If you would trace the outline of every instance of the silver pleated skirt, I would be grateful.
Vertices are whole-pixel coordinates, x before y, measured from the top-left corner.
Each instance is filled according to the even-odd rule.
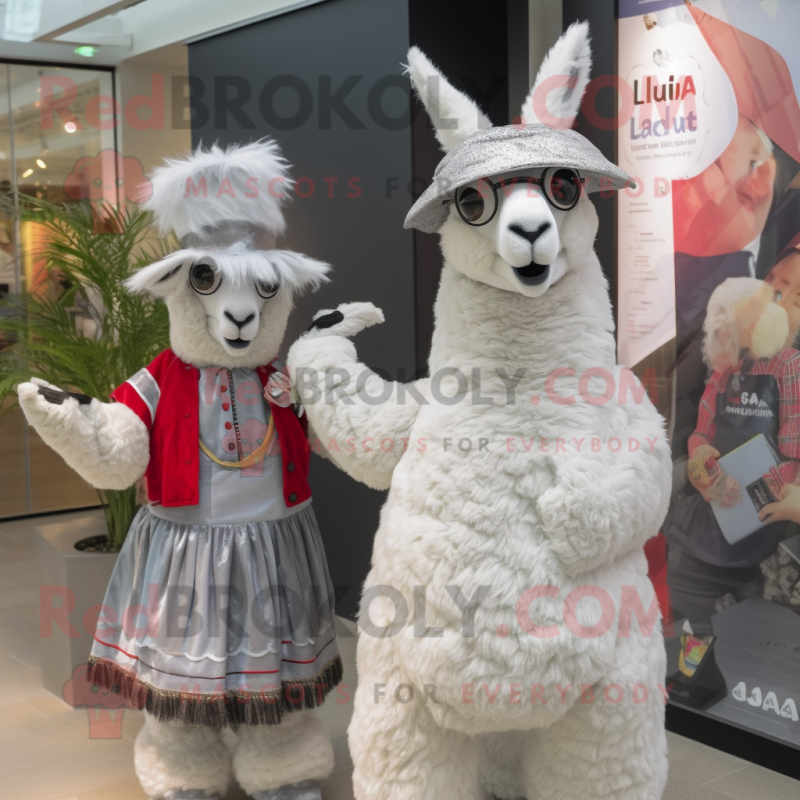
[[[162,519],[144,507],[136,515],[112,575],[96,630],[88,677],[93,684],[114,691],[163,720],[174,719],[209,725],[279,723],[285,712],[318,706],[341,678],[342,667],[335,638],[333,592],[322,542],[312,507],[308,507],[277,521],[233,524],[183,524]]]

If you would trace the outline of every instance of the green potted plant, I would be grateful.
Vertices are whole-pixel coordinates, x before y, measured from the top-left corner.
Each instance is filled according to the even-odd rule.
[[[55,205],[41,199],[21,197],[20,219],[40,225],[42,251],[33,255],[42,260],[47,273],[66,290],[54,297],[45,292],[28,290],[18,297],[10,296],[1,303],[5,312],[0,318],[0,336],[14,343],[0,351],[0,402],[14,398],[16,385],[33,377],[106,401],[111,391],[147,364],[169,344],[168,317],[164,303],[128,293],[122,281],[166,252],[169,243],[152,235],[149,214],[134,204],[104,208],[103,232],[98,231],[98,214],[89,202]],[[98,491],[107,522],[109,550],[120,549],[136,509],[136,488]]]
[[[122,284],[132,273],[164,255],[170,244],[152,234],[149,214],[133,204],[103,209],[102,217],[89,202],[55,205],[39,198],[21,197],[18,213],[22,225],[42,244],[25,257],[36,260],[43,266],[44,284],[0,301],[0,339],[10,343],[0,351],[0,404],[10,408],[16,399],[15,385],[36,376],[67,390],[77,391],[106,402],[113,389],[151,362],[169,343],[168,313],[162,302],[129,293]],[[121,490],[97,490],[106,519],[91,514],[65,523],[39,525],[35,542],[43,623],[52,610],[67,607],[70,631],[58,625],[43,625],[41,642],[44,686],[60,698],[75,669],[87,661],[93,634],[90,610],[101,603],[117,556],[137,507],[136,486]]]

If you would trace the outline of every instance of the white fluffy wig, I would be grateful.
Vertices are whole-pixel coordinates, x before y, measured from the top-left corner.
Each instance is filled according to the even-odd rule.
[[[742,349],[747,348],[754,358],[771,358],[788,346],[789,328],[788,316],[783,308],[773,301],[772,288],[763,281],[752,278],[741,277],[725,279],[714,291],[709,299],[704,327],[703,359],[713,369],[722,373],[738,363]]]
[[[142,205],[152,212],[157,227],[163,236],[173,231],[179,239],[190,233],[200,234],[205,227],[217,225],[222,219],[246,221],[268,229],[276,236],[284,232],[285,224],[281,207],[293,185],[288,175],[288,164],[275,140],[264,139],[245,145],[233,145],[223,149],[215,144],[206,150],[201,146],[185,159],[166,159],[164,165],[156,168],[151,175],[152,194]]]
[[[283,233],[285,226],[282,207],[293,184],[288,175],[288,165],[274,139],[264,139],[250,144],[229,146],[226,150],[214,144],[208,149],[199,148],[185,159],[168,159],[151,174],[152,194],[142,205],[153,213],[155,226],[162,236],[174,232],[183,245],[182,249],[159,261],[144,268],[125,283],[132,292],[149,292],[157,296],[166,296],[175,286],[174,276],[200,261],[216,266],[234,285],[251,280],[283,285],[294,295],[309,287],[315,289],[327,279],[328,264],[292,251],[274,249],[276,238]],[[229,230],[235,228],[251,231],[240,241],[232,241]]]

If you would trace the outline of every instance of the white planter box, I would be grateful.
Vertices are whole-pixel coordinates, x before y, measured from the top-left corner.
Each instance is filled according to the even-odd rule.
[[[102,511],[69,522],[41,525],[36,528],[35,545],[37,572],[40,589],[40,637],[44,688],[74,706],[72,687],[69,683],[74,676],[81,681],[91,649],[95,623],[99,609],[89,613],[93,607],[101,605],[118,555],[80,552],[74,548],[75,543],[87,537],[105,534],[107,530]],[[75,698],[79,704],[86,701]]]

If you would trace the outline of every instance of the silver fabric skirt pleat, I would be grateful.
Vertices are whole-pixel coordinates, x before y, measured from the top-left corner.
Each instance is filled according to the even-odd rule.
[[[199,724],[279,723],[284,712],[318,706],[341,678],[341,664],[335,639],[333,593],[320,534],[312,508],[307,506],[291,516],[274,521],[233,524],[187,524],[168,521],[143,507],[135,517],[115,568],[98,622],[88,675],[92,683],[119,693],[162,719],[180,719]]]

